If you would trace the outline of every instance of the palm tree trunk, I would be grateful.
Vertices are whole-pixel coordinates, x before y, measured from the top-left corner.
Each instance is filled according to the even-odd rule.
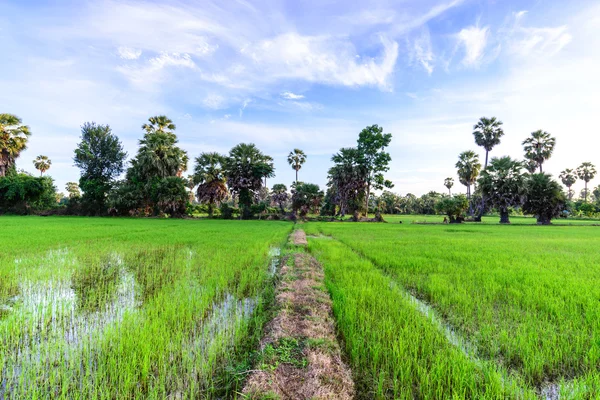
[[[542,163],[539,164],[540,174],[543,173],[542,167]]]
[[[508,210],[506,209],[500,209],[500,223],[503,224],[508,224],[510,223]]]
[[[471,199],[471,194],[470,185],[467,185],[467,194],[469,205],[469,214],[472,218],[473,214],[473,211]]]
[[[298,169],[296,169],[296,185],[298,182]]]
[[[587,204],[588,192],[587,187],[588,181],[585,181],[585,190],[584,188],[585,194],[585,201]]]
[[[484,169],[486,169],[488,165],[488,160],[489,152],[490,151],[486,150],[486,155]]]

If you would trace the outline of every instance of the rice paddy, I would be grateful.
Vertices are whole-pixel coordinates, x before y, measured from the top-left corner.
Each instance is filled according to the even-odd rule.
[[[513,226],[498,226],[494,217],[487,217],[483,224],[447,225],[414,224],[410,222],[440,222],[440,217],[402,216],[388,218],[388,224],[310,222],[298,225],[274,221],[167,220],[151,219],[1,217],[0,292],[0,399],[242,398],[249,373],[267,363],[265,354],[301,370],[296,357],[283,357],[274,350],[291,348],[291,353],[305,347],[274,342],[272,353],[259,350],[277,306],[274,293],[280,279],[279,254],[292,255],[287,239],[294,229],[304,229],[308,238],[307,252],[322,266],[325,293],[329,295],[339,347],[352,374],[357,399],[592,399],[600,397],[600,228],[578,220],[579,226],[529,226],[529,220],[516,218]],[[296,336],[297,343],[316,343],[318,338]]]

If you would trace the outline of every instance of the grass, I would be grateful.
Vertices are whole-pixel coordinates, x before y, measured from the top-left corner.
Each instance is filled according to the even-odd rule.
[[[228,360],[241,360],[253,349],[262,328],[271,277],[269,271],[270,248],[283,244],[292,226],[286,223],[68,218],[30,218],[2,217],[0,239],[7,249],[0,257],[0,304],[19,294],[8,311],[0,315],[0,398],[165,398],[169,396],[188,398],[230,396],[240,388],[228,381],[234,376],[226,371],[231,367]]]
[[[287,222],[47,217],[0,217],[2,251],[0,255],[0,398],[138,399],[181,398],[235,398],[242,389],[247,372],[256,365],[275,366],[279,363],[303,366],[302,349],[335,348],[335,344],[309,337],[293,342],[275,342],[262,353],[257,351],[263,329],[271,317],[274,299],[272,258],[293,228]],[[513,217],[511,226],[498,226],[496,217],[486,217],[481,224],[446,225],[410,224],[414,221],[439,224],[443,216],[387,216],[388,224],[311,222],[300,225],[309,236],[309,251],[322,263],[341,344],[353,372],[359,398],[436,399],[530,399],[543,397],[543,390],[551,384],[559,385],[562,399],[600,398],[600,229],[592,221],[560,220],[574,226],[534,226],[533,218]]]
[[[358,349],[361,342],[373,344],[377,339],[363,336],[388,331],[406,333],[400,328],[407,325],[390,316],[395,307],[410,309],[390,287],[398,287],[431,305],[444,322],[475,347],[477,359],[487,364],[492,363],[517,381],[524,391],[540,390],[549,382],[562,383],[563,393],[576,392],[583,398],[596,398],[600,393],[599,379],[600,351],[600,249],[597,245],[600,238],[600,229],[595,227],[537,226],[446,225],[338,224],[311,223],[306,226],[307,233],[330,235],[336,240],[310,239],[310,246],[326,264],[335,307],[351,356],[361,371],[375,370],[369,362],[369,357],[377,359],[394,352],[393,341],[381,338],[379,346],[365,350]],[[392,379],[397,370],[386,364],[381,370],[391,371],[387,379]],[[356,299],[366,303],[351,303],[350,290],[356,290]],[[392,319],[387,327],[376,327],[388,316]],[[396,305],[384,303],[388,297],[396,298]],[[362,271],[354,277],[346,277],[356,269]],[[371,377],[371,385],[375,385],[382,378]],[[371,276],[376,276],[379,282],[373,283]],[[369,289],[374,291],[373,298],[369,297]],[[444,387],[461,387],[446,383]],[[443,381],[444,373],[435,380]],[[410,334],[418,329],[412,326]]]

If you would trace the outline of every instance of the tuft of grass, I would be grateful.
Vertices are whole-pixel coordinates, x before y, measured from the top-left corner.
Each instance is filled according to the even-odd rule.
[[[305,358],[304,351],[306,344],[305,340],[300,340],[296,338],[285,337],[280,339],[276,342],[267,344],[260,354],[260,359],[258,364],[260,369],[271,370],[277,369],[280,364],[288,364],[298,368],[305,368],[308,364],[308,360]]]

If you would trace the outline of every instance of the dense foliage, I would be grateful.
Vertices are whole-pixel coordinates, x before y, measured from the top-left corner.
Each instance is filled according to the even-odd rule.
[[[81,172],[79,187],[83,192],[81,201],[83,213],[91,215],[102,215],[106,213],[106,202],[109,191],[113,188],[114,181],[124,170],[124,165],[127,154],[117,136],[113,134],[111,128],[107,125],[99,125],[93,122],[83,124],[81,131],[81,141],[75,150],[74,162]]]

